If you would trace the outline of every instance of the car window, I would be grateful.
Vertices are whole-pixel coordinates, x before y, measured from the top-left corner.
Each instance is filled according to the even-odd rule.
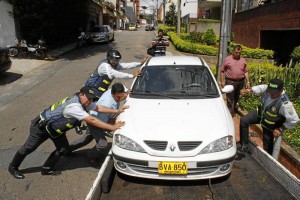
[[[92,28],[92,32],[106,32],[106,27],[101,27],[103,26],[99,27],[94,27]]]
[[[137,78],[135,82],[132,90],[132,94],[140,95],[143,94],[147,96],[151,95],[158,96],[156,93],[172,95],[182,98],[212,98],[219,97],[218,90],[213,78],[210,73],[208,69],[204,66],[147,66],[143,68],[141,76]]]

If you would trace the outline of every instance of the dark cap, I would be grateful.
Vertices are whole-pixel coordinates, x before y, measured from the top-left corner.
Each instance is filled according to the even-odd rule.
[[[266,91],[268,93],[277,93],[282,91],[283,89],[284,84],[282,80],[276,78],[271,80],[270,81],[268,85],[268,87]]]
[[[80,93],[81,93],[85,94],[88,98],[92,99],[96,98],[95,93],[94,95],[94,90],[90,87],[85,86],[80,89]]]

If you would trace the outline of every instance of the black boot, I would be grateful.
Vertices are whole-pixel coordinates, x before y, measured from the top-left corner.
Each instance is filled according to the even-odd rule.
[[[52,175],[54,176],[59,175],[62,173],[59,171],[57,171],[53,169],[53,168],[58,161],[62,156],[61,157],[60,153],[56,150],[52,152],[44,164],[41,170],[41,174],[44,175]]]
[[[42,175],[50,175],[54,176],[62,174],[61,173],[61,171],[55,170],[50,168],[42,167],[41,174]]]
[[[26,177],[18,170],[20,169],[18,169],[20,165],[23,161],[25,159],[26,155],[21,154],[17,151],[12,161],[9,165],[8,170],[12,176],[13,176],[17,179],[23,179]]]

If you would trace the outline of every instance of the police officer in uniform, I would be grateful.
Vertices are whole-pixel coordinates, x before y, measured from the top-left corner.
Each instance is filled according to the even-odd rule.
[[[100,62],[96,69],[91,75],[86,82],[85,85],[86,86],[92,87],[95,91],[96,98],[95,101],[98,100],[101,96],[108,88],[112,82],[114,78],[130,79],[140,75],[142,71],[138,70],[133,74],[130,74],[122,72],[119,72],[118,70],[134,68],[141,65],[146,61],[147,57],[144,58],[142,62],[120,63],[121,56],[120,52],[115,49],[113,49],[107,52],[107,59],[104,60]]]
[[[65,133],[77,125],[80,121],[84,121],[88,124],[92,125],[96,127],[103,128],[114,131],[124,125],[124,122],[117,122],[113,125],[101,121],[95,117],[89,115],[87,111],[94,110],[100,112],[112,113],[119,114],[125,110],[121,109],[115,110],[101,106],[97,106],[93,101],[95,97],[94,91],[89,87],[82,87],[79,92],[60,101],[52,105],[47,109],[46,109],[31,122],[30,131],[30,135],[25,143],[16,153],[9,166],[8,170],[14,178],[21,179],[25,178],[19,169],[19,167],[26,156],[36,150],[42,143],[48,139],[51,139],[57,149],[52,152],[44,164],[41,170],[41,175],[58,175],[62,173],[53,168],[60,158],[68,152],[69,144]]]
[[[283,80],[278,79],[271,79],[268,85],[259,85],[255,86],[250,89],[244,89],[240,91],[242,95],[249,93],[253,93],[257,95],[261,95],[261,104],[256,111],[252,111],[240,119],[240,136],[241,152],[248,152],[248,143],[249,125],[254,124],[261,124],[263,131],[263,147],[265,151],[272,155],[273,149],[273,145],[274,137],[280,136],[284,131],[284,130],[293,128],[299,122],[299,118],[296,112],[294,107],[290,101],[288,95],[285,93]]]

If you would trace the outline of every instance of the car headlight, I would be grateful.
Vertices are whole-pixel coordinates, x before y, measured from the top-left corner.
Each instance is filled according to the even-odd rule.
[[[125,136],[118,134],[117,133],[114,137],[114,143],[119,147],[127,150],[139,152],[145,152],[145,150],[137,143],[131,139]]]
[[[228,136],[221,138],[217,140],[216,140],[205,147],[200,153],[201,154],[211,153],[223,151],[228,149],[232,147],[233,145],[233,137],[232,136]]]

